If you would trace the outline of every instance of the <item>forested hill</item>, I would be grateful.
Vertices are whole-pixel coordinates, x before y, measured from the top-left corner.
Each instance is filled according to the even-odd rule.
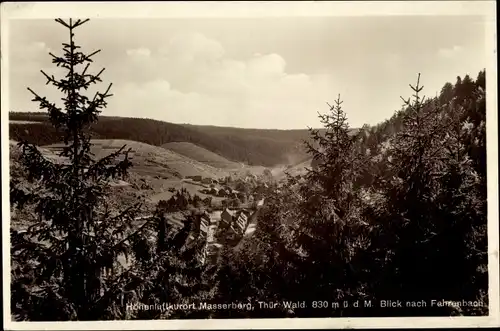
[[[450,108],[455,110],[454,116],[458,116],[457,121],[462,125],[459,129],[467,133],[459,133],[459,138],[464,140],[463,144],[469,158],[468,162],[472,162],[475,171],[482,176],[486,176],[486,142],[485,138],[486,130],[486,73],[484,69],[477,76],[476,80],[472,79],[468,74],[462,77],[458,76],[454,84],[447,82],[443,86],[437,98],[427,98],[425,109],[432,108],[431,116],[435,122],[431,124],[438,130],[446,132],[456,129],[448,126],[444,121]],[[362,140],[362,149],[371,155],[376,155],[377,162],[376,171],[381,171],[390,163],[387,159],[388,152],[405,126],[404,120],[410,115],[410,110],[406,109],[396,113],[389,119],[375,126],[368,128]],[[375,178],[371,173],[375,173],[375,169],[365,169],[365,179],[370,178],[369,182]],[[432,119],[424,119],[430,124]],[[429,135],[434,132],[429,131]]]
[[[478,73],[476,80],[473,79],[467,74],[462,77],[458,76],[454,84],[448,82],[443,85],[438,97],[433,100],[437,102],[437,112],[443,112],[450,102],[453,102],[460,105],[466,109],[476,107],[466,112],[466,118],[460,119],[464,121],[470,121],[475,128],[485,124],[485,110],[475,108],[485,107],[486,100],[480,98],[481,93],[486,93],[486,73],[484,69]],[[368,128],[365,143],[365,147],[371,149],[371,153],[377,153],[382,145],[402,129],[404,116],[408,113],[408,109],[395,113],[391,118],[372,127]],[[473,100],[480,99],[477,104],[469,105],[471,99]]]
[[[92,133],[95,139],[118,139],[131,140],[159,146],[172,142],[190,142],[233,161],[254,165],[273,166],[281,164],[297,163],[305,159],[307,155],[302,142],[309,137],[308,130],[271,130],[249,129],[216,127],[176,124],[150,119],[115,117],[102,116],[92,128]],[[48,122],[48,117],[43,113],[10,112],[10,139],[18,141],[24,139],[38,145],[44,145],[56,143],[61,141],[60,135],[56,131]]]

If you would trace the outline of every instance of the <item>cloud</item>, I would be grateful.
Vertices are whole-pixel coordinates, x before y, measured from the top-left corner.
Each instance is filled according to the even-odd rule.
[[[46,43],[39,41],[33,41],[25,44],[17,43],[11,43],[9,50],[9,85],[10,95],[9,102],[13,111],[30,111],[36,109],[37,105],[31,101],[34,97],[27,89],[28,86],[41,96],[46,96],[50,101],[55,103],[60,106],[62,103],[59,99],[63,96],[52,85],[46,85],[47,80],[39,70],[43,70],[46,74],[58,77],[64,77],[65,72],[63,68],[55,66],[52,62],[52,58],[48,52],[52,52],[56,55],[61,52],[53,51]]]
[[[280,56],[276,54],[271,54],[267,55],[257,55],[253,58],[248,61],[247,66],[249,74],[254,74],[260,77],[275,77],[277,78],[284,74],[286,63],[284,59]]]
[[[324,103],[333,91],[332,80],[326,76],[286,72],[286,60],[277,53],[263,54],[255,53],[252,57],[245,59],[231,58],[220,43],[199,33],[177,34],[155,50],[137,49],[129,49],[126,56],[110,69],[110,78],[115,82],[114,89],[115,100],[109,102],[109,114],[127,116],[141,116],[180,123],[208,124],[247,127],[301,128],[317,123],[317,111],[325,111]]]
[[[451,58],[462,52],[463,48],[461,46],[455,45],[455,46],[448,48],[442,48],[438,50],[438,54],[440,57],[447,58]]]
[[[151,51],[147,48],[140,47],[142,48],[132,49],[126,50],[126,54],[131,57],[134,58],[147,58],[151,55]]]
[[[39,41],[35,41],[28,44],[23,47],[14,47],[13,49],[12,56],[18,57],[25,59],[35,59],[41,56],[49,56],[48,54],[52,50],[43,42]]]
[[[85,52],[102,49],[88,70],[94,73],[106,68],[99,89],[105,89],[108,82],[113,82],[113,96],[103,114],[145,116],[173,122],[181,121],[223,125],[283,127],[319,126],[316,111],[326,112],[326,101],[330,102],[340,93],[351,125],[359,126],[366,122],[374,124],[389,117],[400,105],[399,95],[408,96],[408,83],[413,83],[418,72],[422,73],[425,94],[432,95],[446,82],[466,73],[473,75],[486,66],[487,60],[484,19],[447,17],[449,29],[440,29],[444,17],[411,17],[344,19],[298,19],[216,20],[210,19],[138,20],[96,20],[77,32],[77,41]],[[67,42],[67,33],[51,20],[13,20],[11,25],[9,43],[9,80],[10,106],[17,110],[36,110],[26,86],[52,99],[61,97],[51,86],[46,86],[40,68],[49,73],[55,72],[48,50],[61,55],[61,42]],[[345,31],[357,32],[345,35]]]
[[[167,45],[165,45],[159,49],[160,53],[172,60],[184,63],[190,63],[198,61],[211,61],[219,59],[223,57],[225,52],[224,48],[218,41],[210,39],[199,33],[180,33],[171,38]]]

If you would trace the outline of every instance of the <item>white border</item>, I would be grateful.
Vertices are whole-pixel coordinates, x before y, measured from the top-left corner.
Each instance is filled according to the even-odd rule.
[[[6,7],[3,11],[8,13],[8,18],[17,19],[66,17],[85,18],[156,18],[179,17],[236,17],[323,16],[344,16],[431,15],[490,15],[494,20],[495,6],[494,1],[478,1],[473,1],[365,1],[324,1],[320,2],[304,1],[252,1],[230,2],[225,1],[155,2],[148,1],[134,2],[85,2],[81,1],[71,2],[32,2],[8,3],[1,5]]]
[[[414,328],[429,327],[461,327],[500,326],[499,310],[498,207],[498,152],[497,111],[496,22],[496,1],[396,1],[276,2],[263,2],[256,2],[103,2],[57,2],[45,3],[39,2],[1,3],[1,100],[2,212],[2,220],[10,219],[9,186],[9,169],[3,165],[9,165],[8,111],[9,107],[8,98],[9,92],[8,69],[8,39],[9,19],[52,19],[58,17],[91,18],[156,18],[179,17],[222,17],[343,16],[432,15],[484,15],[487,22],[487,31],[486,46],[488,56],[487,77],[487,133],[488,219],[489,287],[490,317],[471,317],[365,318],[256,319],[206,320],[130,321],[83,322],[12,322],[10,312],[10,230],[9,222],[3,222],[2,240],[3,244],[4,329],[33,330],[47,329],[58,330],[110,329],[115,330],[144,329],[236,329],[259,328],[263,329],[278,328],[288,329],[303,328],[372,328],[376,327],[397,328],[409,326]]]

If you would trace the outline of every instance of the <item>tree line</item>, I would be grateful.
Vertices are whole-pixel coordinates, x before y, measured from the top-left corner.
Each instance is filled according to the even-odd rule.
[[[229,130],[225,128],[196,126],[175,124],[151,119],[140,118],[108,117],[102,116],[99,121],[91,125],[91,138],[96,139],[122,139],[143,142],[151,145],[160,146],[172,142],[190,142],[222,156],[231,161],[241,162],[251,165],[272,166],[289,163],[289,154],[299,159],[307,157],[307,153],[300,145],[300,140],[307,137],[307,130],[303,130],[268,132],[264,129],[260,135],[256,135],[253,130],[241,129]],[[25,140],[40,146],[63,142],[63,135],[58,129],[51,126],[46,115],[42,116],[38,113],[21,113],[10,113],[10,121],[29,121],[33,123],[10,123],[9,128],[10,139],[18,141]]]

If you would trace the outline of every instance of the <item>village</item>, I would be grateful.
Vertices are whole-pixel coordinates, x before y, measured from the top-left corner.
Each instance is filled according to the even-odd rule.
[[[247,175],[246,177],[233,179],[229,176],[220,179],[206,178],[199,176],[186,176],[185,180],[200,186],[199,192],[209,196],[203,199],[196,194],[192,195],[186,189],[170,190],[173,194],[170,199],[160,201],[157,206],[169,224],[178,229],[184,228],[187,221],[191,221],[189,234],[186,240],[186,246],[202,241],[204,242],[204,248],[200,255],[200,262],[204,264],[215,263],[219,252],[223,246],[235,247],[245,237],[249,237],[256,229],[259,209],[264,205],[264,196],[275,189],[269,177],[265,178],[254,175]],[[219,203],[213,202],[212,197],[223,198]]]
[[[218,179],[214,179],[209,177],[195,176],[186,176],[185,180],[202,187],[199,191],[200,193],[211,196],[230,199],[225,203],[231,203],[231,199],[235,199],[240,200],[235,204],[239,205],[244,204],[252,204],[262,196],[269,188],[268,181],[272,180],[269,178],[262,178],[262,181],[256,174],[248,174],[243,178],[238,178],[234,179],[230,176]]]

